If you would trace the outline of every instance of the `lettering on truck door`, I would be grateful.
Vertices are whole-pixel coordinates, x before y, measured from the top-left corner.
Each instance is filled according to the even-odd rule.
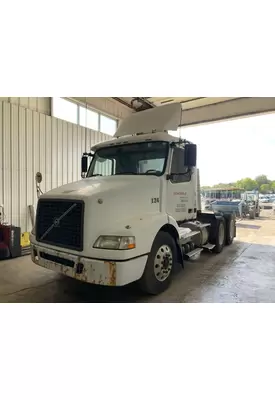
[[[174,192],[175,200],[176,198],[175,207],[175,211],[176,213],[183,212],[187,212],[188,200],[188,196],[187,192]]]

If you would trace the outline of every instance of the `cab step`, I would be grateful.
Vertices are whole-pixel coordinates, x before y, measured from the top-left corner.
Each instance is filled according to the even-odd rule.
[[[203,250],[203,248],[197,248],[193,250],[188,253],[185,254],[185,255],[189,260],[196,259],[198,258]]]
[[[215,246],[215,244],[212,244],[208,243],[202,246],[204,248],[202,249],[212,250]]]

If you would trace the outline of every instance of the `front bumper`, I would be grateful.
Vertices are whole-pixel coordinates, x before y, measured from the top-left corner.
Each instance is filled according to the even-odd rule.
[[[140,279],[144,271],[148,255],[143,255],[137,258],[121,261],[100,260],[87,258],[55,250],[36,244],[31,244],[31,258],[34,263],[40,266],[65,275],[72,278],[94,284],[109,286],[123,286]]]

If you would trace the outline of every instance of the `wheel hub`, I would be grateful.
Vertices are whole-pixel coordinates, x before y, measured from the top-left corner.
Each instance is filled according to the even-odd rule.
[[[169,256],[167,255],[165,255],[162,263],[164,269],[167,269],[169,266]]]
[[[166,245],[162,245],[159,249],[156,254],[156,256],[154,262],[154,273],[157,280],[161,282],[165,281],[169,276],[171,272],[173,263],[173,256],[172,251],[170,247]]]

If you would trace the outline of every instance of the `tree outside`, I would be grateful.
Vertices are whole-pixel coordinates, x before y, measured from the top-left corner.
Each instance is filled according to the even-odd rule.
[[[236,182],[224,183],[220,183],[212,186],[202,186],[202,189],[221,188],[227,189],[234,187],[246,190],[247,191],[255,190],[259,190],[261,194],[275,193],[275,180],[273,181],[269,180],[267,176],[263,174],[258,176],[254,179],[248,177],[241,179]]]

